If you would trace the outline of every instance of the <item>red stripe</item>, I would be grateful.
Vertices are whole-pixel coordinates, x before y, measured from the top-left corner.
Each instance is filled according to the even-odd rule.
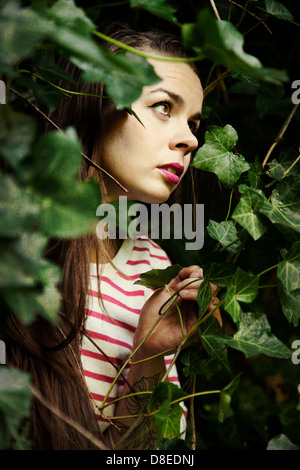
[[[129,307],[121,302],[106,294],[103,294],[101,295],[102,299],[119,306],[125,309],[134,313],[138,314],[140,313],[140,309],[136,309]],[[96,291],[90,290],[89,289],[88,294],[93,296],[94,297],[98,297],[98,293]]]
[[[87,314],[87,316],[92,316],[93,318],[97,318],[108,323],[125,329],[130,332],[135,333],[136,329],[136,327],[129,324],[125,322],[120,321],[116,319],[113,319],[106,315],[101,313],[102,312],[98,312],[91,310],[86,310]]]
[[[128,260],[126,264],[134,266],[137,265],[142,264],[146,264],[150,266],[151,266],[149,261],[147,260],[140,260],[134,261],[132,260]]]
[[[140,273],[135,275],[123,275],[122,273],[118,272],[116,273],[122,278],[126,280],[133,280],[131,281],[138,279],[139,279],[140,275]]]
[[[110,361],[114,364],[119,366],[122,365],[122,361],[121,359],[109,356],[108,355],[108,359],[102,354],[98,352],[91,351],[86,349],[82,349],[81,351],[81,355],[95,359],[100,360],[100,361],[109,363]]]
[[[106,276],[102,276],[101,278],[101,282],[103,281],[107,283],[114,288],[120,292],[127,296],[144,296],[144,291],[142,290],[131,291],[127,291],[123,289],[114,283],[108,278]],[[93,277],[97,278],[97,276],[93,275],[90,276]]]
[[[112,337],[98,333],[97,333],[93,331],[87,330],[91,337],[99,339],[110,343],[117,344],[130,350],[131,352],[132,350],[132,345],[122,341],[120,341]]]
[[[138,252],[146,251],[148,252],[150,257],[162,260],[169,261],[169,258],[165,256],[163,256],[155,255],[151,253],[149,248],[147,247],[136,247],[136,245],[133,249],[133,251],[140,251]]]
[[[94,373],[90,371],[86,370],[83,370],[83,373],[85,377],[89,377],[95,379],[99,381],[110,383],[111,383],[115,380],[113,379],[115,378],[107,376],[102,374]]]

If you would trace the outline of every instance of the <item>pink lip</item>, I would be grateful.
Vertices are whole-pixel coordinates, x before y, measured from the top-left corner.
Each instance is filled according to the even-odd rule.
[[[177,162],[173,162],[173,163],[166,164],[159,167],[158,168],[163,174],[166,178],[167,180],[173,184],[178,184],[180,177],[184,171],[184,166]],[[167,170],[170,168],[176,171],[176,174]]]

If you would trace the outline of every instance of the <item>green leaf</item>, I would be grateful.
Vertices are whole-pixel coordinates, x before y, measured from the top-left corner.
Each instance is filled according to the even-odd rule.
[[[0,144],[0,153],[13,168],[18,168],[19,164],[26,156],[29,152],[36,133],[36,124],[32,117],[21,113],[12,111],[8,106],[0,106],[0,125],[1,129]]]
[[[0,449],[5,450],[9,449],[13,439],[15,442],[17,447],[21,448],[18,444],[21,439],[20,432],[20,427],[21,423],[24,418],[29,418],[30,414],[31,402],[32,395],[29,388],[30,382],[30,377],[27,373],[14,369],[10,369],[6,366],[0,368]]]
[[[294,149],[286,149],[282,151],[277,159],[274,158],[269,164],[269,169],[267,173],[270,177],[275,179],[279,181],[283,178],[286,171],[289,170],[288,175],[291,176],[299,176],[300,169],[300,165],[298,163],[291,168],[292,165],[296,159],[297,155]]]
[[[82,161],[80,145],[74,130],[70,127],[64,135],[57,131],[49,133],[41,138],[34,147],[33,152],[35,163],[30,184],[38,194],[42,197],[40,222],[45,233],[60,237],[68,237],[79,236],[92,231],[96,220],[96,209],[101,199],[99,185],[95,180],[83,183],[77,180],[77,174]]]
[[[238,180],[241,174],[249,169],[249,164],[245,161],[244,157],[235,155],[232,151],[238,139],[237,133],[236,132],[231,125],[227,125],[223,128],[216,126],[210,126],[208,131],[205,134],[205,143],[197,152],[192,164],[192,166],[202,170],[215,173],[219,178],[221,182],[230,187]]]
[[[239,302],[251,303],[256,297],[259,283],[259,276],[253,275],[244,271],[238,267],[227,288],[225,303],[225,309],[231,316],[235,322],[236,322],[242,312]]]
[[[182,27],[182,35],[186,46],[195,47],[196,52],[204,58],[209,59],[226,67],[231,71],[250,77],[278,84],[280,81],[288,81],[287,73],[277,70],[264,68],[258,59],[244,51],[244,37],[234,26],[231,22],[221,20],[217,20],[209,10],[202,9],[198,14],[196,23],[190,24],[184,24]]]
[[[228,360],[228,353],[226,348],[226,344],[227,338],[231,338],[224,333],[216,319],[211,317],[199,326],[198,330],[200,335],[201,341],[205,349],[209,356],[215,357],[216,360],[220,362],[223,368],[231,375],[231,369]]]
[[[197,295],[197,301],[199,309],[199,314],[200,316],[205,312],[209,305],[212,295],[212,291],[211,286],[208,280],[206,278],[200,285]]]
[[[172,22],[177,21],[174,15],[175,9],[171,6],[167,4],[166,0],[130,0],[130,4],[131,8],[142,8],[157,16],[165,19]]]
[[[171,402],[186,396],[186,393],[176,385],[170,382],[161,382],[153,391],[146,410],[150,413],[156,412],[152,417],[155,419],[158,435],[157,439],[158,443],[162,438],[180,437],[180,422],[183,410],[179,402],[175,404],[171,405]]]
[[[218,223],[218,222],[209,219],[209,223],[207,227],[207,231],[212,238],[220,242],[223,247],[226,247],[226,250],[234,254],[240,243],[239,239],[237,242],[238,236],[236,227],[233,221],[229,220]]]
[[[0,234],[3,237],[15,237],[21,235],[24,230],[32,230],[39,218],[41,210],[40,203],[40,199],[35,197],[36,196],[18,185],[11,176],[5,176],[0,173],[0,219],[1,217]]]
[[[81,35],[87,35],[94,29],[96,29],[96,27],[92,21],[87,17],[83,9],[76,6],[73,0],[57,0],[52,7],[47,9],[47,16],[49,17],[50,21],[54,21],[57,25],[61,25],[65,27],[73,30]]]
[[[273,191],[271,197],[271,202],[265,200],[263,205],[258,211],[270,219],[273,223],[282,225],[291,228],[299,233],[300,231],[300,182],[298,177],[291,176],[279,182]]]
[[[230,282],[236,270],[236,266],[232,263],[228,262],[224,262],[220,264],[213,261],[205,273],[205,278],[215,285],[222,287],[226,287]]]
[[[41,16],[29,8],[20,9],[17,2],[15,2],[1,12],[0,25],[0,60],[1,72],[10,76],[15,76],[14,66],[17,61],[29,57],[34,51],[37,44],[42,38],[45,32],[45,22]]]
[[[290,249],[284,256],[284,260],[279,263],[277,271],[277,276],[281,283],[282,287],[279,291],[279,298],[285,315],[290,322],[293,321],[294,325],[297,326],[300,318],[300,242],[295,242]]]
[[[205,353],[197,347],[194,348],[190,347],[182,351],[180,355],[180,361],[183,366],[182,370],[184,375],[187,377],[193,375],[198,375],[201,371],[201,365],[203,365],[206,358]]]
[[[259,354],[264,354],[268,356],[287,359],[291,356],[292,351],[276,337],[272,334],[270,325],[268,321],[267,316],[263,313],[241,312],[237,323],[238,329],[237,333],[230,339],[227,338],[227,344],[233,348],[241,351],[248,357]]]
[[[83,76],[84,81],[89,82],[101,82],[105,83],[107,92],[115,102],[117,109],[123,109],[129,107],[140,97],[143,87],[153,85],[162,80],[155,74],[153,67],[145,58],[127,51],[125,56],[123,53],[113,54],[103,50],[101,60],[94,63],[89,63],[86,58],[84,61],[75,59],[72,61],[84,71]]]
[[[248,358],[249,357],[261,354],[278,358],[287,359],[291,357],[292,351],[273,334],[269,323],[267,317],[264,313],[241,312],[237,324],[237,331],[232,337],[224,333],[215,318],[211,318],[205,322],[203,326],[199,327],[199,333],[203,344],[207,352],[211,356],[217,356],[227,370],[231,373],[227,360],[227,354],[222,356],[220,353],[227,346],[240,351]]]
[[[240,185],[239,188],[240,192],[242,192],[242,196],[233,213],[232,218],[238,222],[241,226],[245,228],[252,237],[255,240],[259,239],[267,230],[267,226],[265,225],[259,212],[265,203],[266,199],[262,191],[253,188],[249,188],[244,185]]]
[[[43,270],[43,275],[45,280],[43,286],[34,288],[24,288],[20,287],[12,289],[7,289],[3,291],[3,297],[6,303],[18,318],[25,324],[31,323],[38,315],[54,323],[58,320],[58,314],[61,301],[61,296],[57,288],[58,283],[60,279],[60,272],[58,267],[46,264]]]
[[[293,21],[293,16],[291,12],[283,5],[277,1],[275,0],[265,0],[265,6],[268,13],[280,19],[287,21]]]
[[[300,445],[295,444],[291,442],[289,438],[285,435],[284,434],[280,434],[271,439],[268,443],[266,451],[267,450],[300,450]]]
[[[179,272],[182,268],[180,265],[176,264],[163,269],[157,269],[151,270],[141,274],[139,279],[133,284],[139,284],[144,286],[155,290],[163,287],[168,284],[172,279],[176,277]]]

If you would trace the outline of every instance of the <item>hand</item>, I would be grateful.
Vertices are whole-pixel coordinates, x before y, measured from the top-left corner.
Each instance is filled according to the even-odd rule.
[[[202,269],[198,266],[193,265],[182,269],[176,277],[168,284],[167,288],[163,288],[156,291],[147,301],[141,311],[138,325],[135,334],[133,347],[136,348],[148,333],[154,324],[159,317],[159,311],[162,305],[177,291],[184,286],[187,287],[180,292],[176,303],[180,309],[183,327],[181,326],[179,314],[175,303],[171,306],[139,350],[138,357],[140,358],[152,356],[167,351],[169,355],[171,349],[175,349],[182,339],[182,327],[184,336],[188,333],[198,318],[198,306],[196,301],[198,290],[202,280],[200,279],[190,284],[190,280],[204,277]],[[220,312],[217,309],[213,314],[221,322]],[[212,310],[215,306],[215,302],[207,310]],[[212,285],[212,291],[215,292],[216,287]]]

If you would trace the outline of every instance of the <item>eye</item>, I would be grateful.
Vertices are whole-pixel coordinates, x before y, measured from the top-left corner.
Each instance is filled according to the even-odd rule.
[[[171,109],[171,103],[164,101],[165,102],[160,102],[155,104],[152,106],[151,107],[153,108],[161,114],[165,116],[170,117]]]
[[[195,134],[196,134],[199,128],[199,127],[198,123],[194,121],[189,121],[191,122],[188,122],[189,127],[192,133]]]

